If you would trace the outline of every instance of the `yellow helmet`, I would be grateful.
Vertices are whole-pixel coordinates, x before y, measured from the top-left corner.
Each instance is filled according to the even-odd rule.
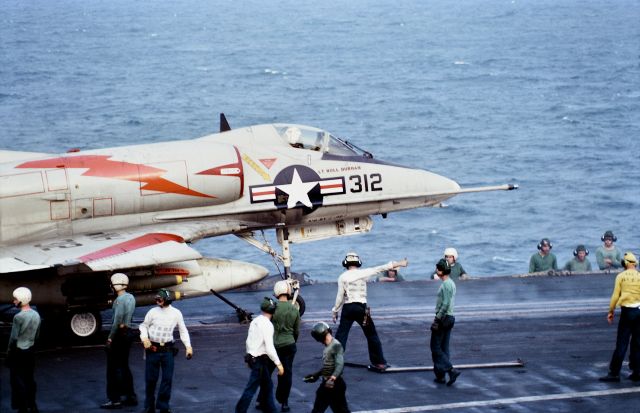
[[[626,252],[623,257],[622,262],[623,267],[625,267],[629,264],[633,264],[635,267],[637,264],[637,260],[635,256],[632,252]]]

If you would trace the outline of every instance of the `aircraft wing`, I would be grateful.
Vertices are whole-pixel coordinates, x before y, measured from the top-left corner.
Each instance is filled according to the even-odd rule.
[[[22,160],[33,159],[48,156],[50,155],[45,153],[32,152],[14,151],[4,150],[0,150],[0,163],[18,161]]]
[[[91,271],[110,271],[122,269],[149,266],[167,263],[201,258],[201,254],[187,244],[205,237],[241,232],[258,227],[250,223],[229,220],[227,221],[200,221],[163,223],[106,232],[98,232],[0,247],[0,273],[7,273],[34,270],[58,266],[80,266]]]

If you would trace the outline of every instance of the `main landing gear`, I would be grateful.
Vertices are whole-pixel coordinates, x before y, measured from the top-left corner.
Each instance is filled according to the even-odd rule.
[[[235,234],[240,238],[255,247],[271,255],[277,268],[280,272],[279,262],[283,264],[284,268],[284,274],[281,274],[282,279],[288,282],[293,293],[292,301],[299,311],[301,317],[306,309],[306,304],[303,298],[300,294],[300,281],[292,277],[291,268],[291,254],[289,246],[288,231],[286,227],[276,227],[277,237],[281,244],[282,248],[282,255],[278,254],[269,244],[263,234],[262,241],[256,239],[253,233],[245,234]],[[236,310],[239,322],[243,324],[251,322],[253,313],[250,312],[238,306],[214,290],[210,290],[214,295]]]

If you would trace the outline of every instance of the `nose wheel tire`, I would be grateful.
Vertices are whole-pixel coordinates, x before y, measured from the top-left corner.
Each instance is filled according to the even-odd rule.
[[[99,312],[85,312],[81,313],[75,313],[70,316],[69,321],[69,325],[72,332],[79,337],[89,337],[98,333],[101,329],[101,318]]]

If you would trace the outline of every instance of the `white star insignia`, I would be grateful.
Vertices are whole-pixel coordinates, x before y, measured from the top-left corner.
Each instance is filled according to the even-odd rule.
[[[278,185],[279,189],[288,194],[288,199],[287,208],[294,208],[298,202],[309,208],[313,207],[308,195],[309,191],[315,187],[319,183],[315,182],[302,182],[297,170],[294,167],[294,171],[291,184]]]

